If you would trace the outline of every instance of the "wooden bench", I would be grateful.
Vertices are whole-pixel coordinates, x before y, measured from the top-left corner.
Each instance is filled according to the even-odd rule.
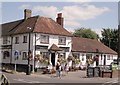
[[[102,77],[104,77],[109,74],[109,77],[112,78],[113,73],[111,65],[106,65],[108,66],[103,66],[101,72]]]
[[[102,77],[107,76],[105,75],[109,74],[109,77],[112,78],[112,76],[113,72],[110,70],[108,71],[102,71]]]

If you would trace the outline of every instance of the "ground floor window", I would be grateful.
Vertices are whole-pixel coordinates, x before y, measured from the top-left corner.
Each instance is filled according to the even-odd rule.
[[[66,58],[65,53],[58,53],[58,58],[62,64],[66,63]]]
[[[40,56],[38,53],[37,58],[38,61],[39,59],[40,63],[47,64],[49,63],[49,52],[40,52]]]
[[[86,60],[85,59],[85,54],[82,53],[81,55],[82,57],[82,61]]]
[[[27,60],[28,56],[27,58],[27,52],[23,52],[22,55],[22,60]]]
[[[10,55],[9,51],[4,51],[3,54],[3,59],[7,59],[5,58],[10,56]]]
[[[93,64],[94,63],[94,59],[92,58],[92,54],[86,54],[86,61],[88,65]]]

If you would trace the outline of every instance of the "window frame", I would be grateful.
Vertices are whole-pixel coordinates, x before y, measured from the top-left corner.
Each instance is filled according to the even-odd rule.
[[[58,42],[59,45],[66,45],[66,37],[65,37],[60,36]],[[61,39],[63,40],[63,37],[64,39],[64,44],[63,41],[61,42],[60,38]]]
[[[27,36],[25,34],[23,37],[23,43],[27,43]]]
[[[107,55],[107,60],[110,60],[111,58],[111,56],[109,55]]]
[[[49,44],[49,35],[41,35],[40,38],[41,36],[40,43],[46,44]],[[43,37],[46,37],[47,42],[46,40],[45,42],[45,38],[43,41]]]
[[[3,37],[3,44],[7,44],[8,38],[9,37]]]
[[[83,53],[80,55],[82,56],[81,60],[84,61],[85,61],[85,54]]]
[[[27,52],[22,52],[22,60],[27,60],[28,58]]]
[[[19,37],[17,37],[19,36],[15,37],[15,44],[19,44]]]

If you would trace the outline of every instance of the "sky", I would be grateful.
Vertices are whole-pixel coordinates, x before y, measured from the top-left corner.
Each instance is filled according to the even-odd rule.
[[[31,9],[32,11],[32,16],[36,16],[36,15],[48,17],[53,19],[54,20],[56,19],[57,15],[57,13],[61,13],[63,14],[64,22],[64,28],[71,32],[72,32],[76,29],[83,27],[87,28],[91,28],[94,31],[101,36],[101,32],[102,28],[113,28],[111,29],[117,28],[118,24],[118,2],[2,2],[2,8],[1,6],[2,12],[2,23],[5,23],[21,19],[25,18],[24,17],[24,9]]]

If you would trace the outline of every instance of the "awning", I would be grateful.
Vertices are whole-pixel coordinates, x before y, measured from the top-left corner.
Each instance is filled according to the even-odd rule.
[[[53,44],[50,48],[49,50],[52,51],[62,51],[62,49],[60,49],[57,45]]]

